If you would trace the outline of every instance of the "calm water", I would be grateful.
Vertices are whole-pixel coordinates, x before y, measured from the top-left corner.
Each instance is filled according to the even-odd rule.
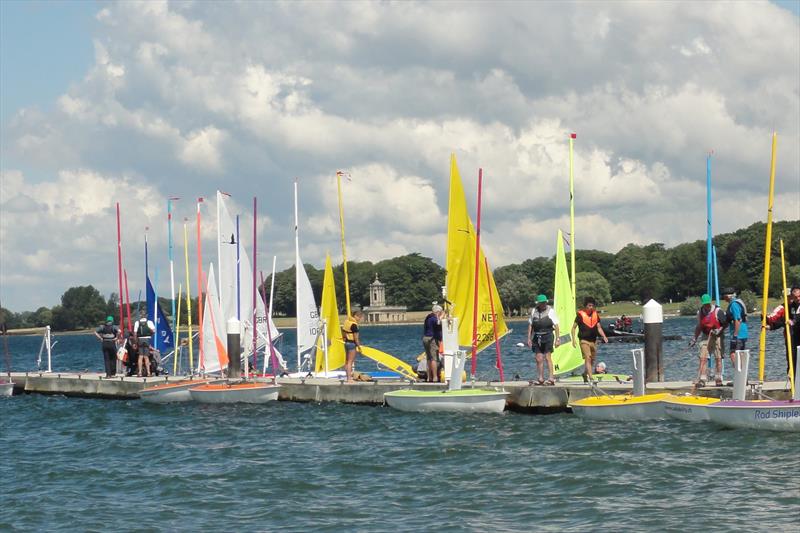
[[[574,530],[677,531],[686,529],[784,531],[796,528],[800,514],[800,440],[797,435],[720,429],[674,421],[632,424],[590,424],[570,415],[531,416],[508,413],[498,416],[414,415],[377,407],[279,402],[264,406],[147,405],[137,401],[103,401],[29,395],[0,400],[0,530],[225,530],[362,531],[460,530],[483,531]],[[89,336],[61,336],[54,352],[54,369],[101,369],[99,347]],[[418,327],[365,328],[364,337],[374,345],[400,355],[417,352]],[[696,356],[685,353],[685,341],[665,343],[668,380],[691,377],[696,371]],[[534,369],[527,352],[513,347],[525,333],[519,325],[503,346],[507,373],[529,377]],[[39,339],[11,338],[14,369],[34,368]],[[602,346],[601,357],[615,371],[626,370],[630,346]],[[777,379],[783,368],[780,339],[771,336],[767,373]],[[664,333],[691,333],[691,320],[667,320]],[[483,357],[478,372],[488,378],[492,372],[490,357]],[[292,339],[287,332],[285,355],[292,360]]]

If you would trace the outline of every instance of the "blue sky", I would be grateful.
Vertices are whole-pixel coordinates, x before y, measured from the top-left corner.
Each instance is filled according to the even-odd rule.
[[[54,305],[67,287],[92,283],[105,295],[115,289],[114,202],[121,201],[127,268],[140,264],[142,228],[149,225],[154,264],[164,243],[165,197],[180,196],[174,219],[195,216],[193,199],[222,189],[233,194],[232,211],[245,214],[257,193],[262,222],[259,264],[269,264],[274,253],[282,270],[293,262],[292,179],[300,177],[301,251],[304,261],[320,266],[327,251],[337,260],[338,225],[333,174],[338,168],[351,171],[345,197],[349,257],[355,260],[378,260],[418,251],[442,264],[447,211],[449,155],[456,153],[472,211],[478,166],[484,167],[484,244],[493,267],[553,253],[555,230],[568,228],[565,183],[568,132],[578,131],[575,155],[579,247],[616,251],[629,242],[675,244],[704,237],[705,155],[714,148],[715,231],[732,231],[764,218],[770,132],[779,131],[776,218],[800,219],[800,108],[797,98],[800,75],[800,2],[645,2],[538,2],[403,2],[399,3],[313,2],[54,2],[1,0],[0,17],[0,300],[14,311]],[[202,228],[206,246],[213,250],[211,226]]]

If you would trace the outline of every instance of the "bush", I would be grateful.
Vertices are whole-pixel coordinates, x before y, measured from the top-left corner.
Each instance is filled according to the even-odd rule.
[[[743,290],[739,296],[740,299],[745,303],[748,313],[755,312],[757,307],[757,298],[756,294],[752,291],[748,290]]]
[[[680,305],[679,310],[679,314],[682,316],[692,316],[696,315],[701,305],[699,297],[689,297]]]

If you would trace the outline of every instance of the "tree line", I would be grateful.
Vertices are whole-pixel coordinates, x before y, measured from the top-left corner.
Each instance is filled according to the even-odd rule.
[[[648,299],[682,301],[706,292],[706,244],[704,239],[667,248],[661,243],[643,245],[629,244],[614,254],[596,250],[576,250],[576,291],[579,302],[585,295],[593,295],[602,306],[610,302]],[[369,261],[347,261],[352,307],[369,305],[369,286],[377,276],[385,285],[387,305],[405,306],[412,311],[429,309],[432,302],[441,300],[441,287],[445,282],[445,270],[431,259],[415,253],[373,263]],[[16,313],[0,307],[0,321],[10,329],[50,325],[56,330],[72,330],[98,326],[107,315],[119,316],[119,296],[113,292],[106,300],[92,285],[69,288],[62,296],[60,305]],[[734,232],[715,236],[720,285],[760,294],[763,276],[765,223],[757,223]],[[532,305],[536,295],[542,292],[552,299],[555,264],[553,256],[536,258],[494,269],[494,276],[506,315],[521,313]],[[800,224],[797,220],[774,223],[769,294],[778,296],[781,285],[781,268],[778,241],[783,238],[790,285],[800,283]],[[294,266],[276,274],[272,310],[276,316],[296,316]],[[324,271],[306,263],[306,269],[316,300],[320,301]],[[345,308],[343,268],[341,264],[333,268],[340,312]],[[168,298],[158,298],[167,317],[172,309]],[[259,289],[268,298],[271,282],[271,275]],[[192,299],[193,323],[197,324],[198,313],[197,298]],[[131,303],[132,313],[145,303]]]

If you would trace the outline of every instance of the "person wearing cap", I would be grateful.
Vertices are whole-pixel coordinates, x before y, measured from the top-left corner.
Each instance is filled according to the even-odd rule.
[[[593,364],[597,353],[597,336],[601,336],[604,342],[609,343],[601,324],[599,313],[596,309],[596,300],[590,296],[584,297],[584,308],[578,311],[571,330],[572,340],[573,347],[577,347],[577,339],[580,338],[580,348],[582,356],[584,360],[584,371],[583,375],[584,382],[592,381]]]
[[[713,303],[710,295],[704,293],[701,297],[701,306],[697,314],[697,322],[692,340],[688,343],[691,347],[695,346],[701,334],[706,335],[706,340],[701,343],[699,355],[699,367],[696,385],[702,387],[708,379],[707,374],[708,355],[713,352],[715,359],[715,381],[717,386],[722,385],[722,361],[724,346],[724,327],[726,320],[724,311]]]
[[[114,319],[113,316],[107,316],[104,324],[95,330],[95,335],[101,342],[106,378],[110,378],[116,375],[117,347],[117,342],[120,338],[121,334],[121,329],[113,324]]]
[[[722,297],[728,304],[726,315],[727,322],[731,325],[729,327],[730,343],[729,348],[731,363],[735,365],[735,357],[736,351],[745,350],[748,337],[747,316],[747,309],[745,303],[736,296],[735,288],[727,288],[722,291]]]
[[[430,313],[426,317],[424,321],[422,340],[427,364],[427,382],[434,382],[439,381],[439,368],[440,364],[439,349],[442,342],[442,321],[443,309],[439,304],[434,304]]]
[[[540,293],[536,298],[536,304],[532,310],[528,322],[527,344],[532,350],[535,356],[538,375],[537,385],[555,385],[555,374],[552,359],[552,350],[560,344],[560,335],[558,318],[553,308],[549,305],[546,295]],[[546,360],[549,376],[546,382],[544,379],[544,371],[543,367]]]

